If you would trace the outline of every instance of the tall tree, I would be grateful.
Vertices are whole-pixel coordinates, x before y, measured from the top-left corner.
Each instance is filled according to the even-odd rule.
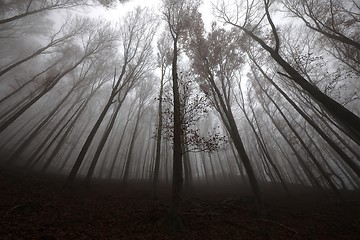
[[[171,205],[165,220],[169,227],[177,229],[184,227],[181,219],[181,200],[183,184],[183,178],[182,145],[181,140],[182,142],[181,114],[180,97],[178,71],[178,66],[179,42],[186,32],[186,29],[190,27],[192,19],[198,14],[197,10],[199,6],[199,2],[194,0],[182,0],[178,1],[174,0],[163,0],[163,5],[162,9],[165,20],[173,41],[172,68],[172,72],[171,70],[173,84],[172,88],[173,92],[173,108],[174,116],[173,120],[174,124],[173,149],[173,163],[172,198]]]
[[[58,30],[54,31],[50,37],[49,35],[49,42],[43,46],[38,48],[32,53],[27,56],[12,63],[8,64],[8,66],[0,71],[0,77],[5,74],[11,70],[24,63],[42,54],[51,52],[52,51],[56,51],[56,46],[62,44],[66,44],[70,41],[75,37],[76,37],[89,28],[88,19],[76,19],[72,21],[72,22],[68,20],[61,25]]]
[[[227,32],[226,30],[218,28],[213,24],[211,33],[209,33],[206,39],[200,25],[194,29],[188,48],[195,74],[198,74],[199,84],[201,89],[211,100],[230,136],[246,170],[256,200],[259,205],[262,201],[258,184],[249,156],[246,152],[244,144],[239,132],[232,108],[232,89],[235,85],[233,79],[236,75],[244,60],[241,52],[238,51],[238,45],[240,39],[234,31]]]
[[[135,121],[135,125],[132,134],[131,139],[129,144],[128,153],[125,163],[123,176],[122,177],[122,184],[126,184],[129,178],[130,172],[130,166],[133,162],[134,148],[135,142],[138,136],[140,119],[141,119],[146,110],[146,104],[148,103],[150,95],[152,90],[151,85],[151,81],[147,82],[143,82],[139,87],[137,90],[136,99],[138,99],[139,100],[137,112]]]
[[[158,52],[158,68],[159,66],[161,71],[160,82],[160,87],[158,99],[159,103],[158,104],[158,120],[156,138],[156,147],[155,158],[153,178],[153,196],[154,200],[157,200],[157,195],[159,176],[160,165],[161,143],[162,139],[163,115],[162,117],[163,112],[162,108],[163,106],[163,102],[164,82],[168,66],[171,64],[171,58],[169,49],[171,44],[168,36],[166,32],[158,42],[157,46]]]
[[[307,27],[317,32],[326,37],[348,45],[350,45],[360,51],[360,45],[359,30],[355,29],[359,27],[359,6],[352,0],[314,0],[310,1],[294,0],[283,0],[282,2],[291,17],[295,17],[302,20]]]
[[[360,139],[360,118],[352,112],[321,91],[315,86],[309,82],[282,56],[280,51],[281,43],[278,29],[275,25],[271,16],[270,9],[272,1],[267,0],[259,1],[246,1],[245,2],[235,1],[235,9],[230,9],[223,0],[216,8],[219,16],[223,22],[241,30],[254,41],[260,45],[271,57],[275,61],[284,69],[287,74],[279,73],[286,76],[300,86],[308,94],[351,135],[355,135],[357,139]],[[264,19],[266,19],[270,30],[269,36],[262,36],[258,33],[261,31],[260,27],[264,25]],[[271,41],[267,41],[270,37]]]
[[[2,18],[0,21],[0,25],[10,23],[24,18],[33,15],[51,11],[64,9],[69,10],[73,10],[80,7],[94,5],[95,3],[99,3],[107,7],[112,6],[117,0],[47,0],[25,0],[27,1],[19,0],[13,1],[4,1],[0,3]],[[124,2],[127,0],[119,0],[117,2]]]
[[[107,28],[103,25],[98,23],[94,23],[91,27],[87,29],[87,31],[83,35],[79,36],[83,42],[82,50],[79,45],[70,46],[65,46],[66,51],[73,51],[78,50],[80,56],[71,56],[75,59],[68,59],[68,63],[65,64],[65,69],[54,72],[50,72],[46,78],[43,88],[37,93],[23,106],[10,116],[5,119],[0,125],[0,133],[8,127],[41,98],[55,87],[65,76],[75,70],[79,66],[86,61],[100,53],[109,49],[114,42],[114,35],[110,34],[104,34]]]
[[[115,109],[120,108],[124,100],[129,93],[136,85],[139,80],[147,74],[149,70],[153,68],[151,60],[152,54],[152,42],[157,23],[153,18],[145,15],[145,10],[138,8],[127,16],[124,21],[120,30],[122,35],[121,43],[122,47],[122,68],[118,77],[116,71],[115,72],[110,95],[103,109],[85,142],[70,172],[64,185],[64,188],[68,187],[72,185],[89,148],[101,124],[114,102],[117,102],[117,106]],[[105,133],[106,135],[104,140],[105,142],[111,130],[111,129]],[[96,164],[97,158],[93,158],[94,164]],[[101,144],[100,148],[102,149],[104,145]]]

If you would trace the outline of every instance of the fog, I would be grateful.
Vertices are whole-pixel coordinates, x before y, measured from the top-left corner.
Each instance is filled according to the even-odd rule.
[[[182,0],[142,1],[9,0],[0,2],[0,142],[1,210],[5,219],[0,221],[6,239],[219,239],[356,239],[360,234],[360,97],[360,7],[353,0],[213,1]]]

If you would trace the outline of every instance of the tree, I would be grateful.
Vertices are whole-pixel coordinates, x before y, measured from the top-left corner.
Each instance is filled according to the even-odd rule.
[[[288,11],[289,16],[301,19],[307,27],[317,32],[326,37],[354,47],[360,52],[359,32],[355,30],[359,23],[358,19],[359,15],[359,5],[356,4],[354,0],[316,0],[310,1],[294,0],[296,1],[283,0],[282,2],[284,6]]]
[[[264,12],[260,12],[260,1],[246,1],[249,5],[245,9],[245,14],[241,9],[241,4],[236,1],[236,10],[235,12],[229,9],[224,2],[216,7],[217,13],[224,23],[228,24],[242,31],[254,41],[260,45],[272,58],[276,62],[285,70],[287,74],[280,73],[293,81],[301,87],[310,96],[330,115],[335,119],[348,134],[353,135],[358,139],[360,139],[360,118],[352,112],[322,92],[315,86],[310,83],[292,66],[281,56],[280,48],[281,46],[280,38],[278,30],[273,21],[270,12],[271,1],[265,0],[262,3]],[[257,33],[265,17],[270,27],[271,42],[264,40],[269,38],[269,36],[263,38]],[[275,47],[270,47],[272,43]],[[243,23],[240,22],[242,17]],[[241,11],[244,15],[240,15]]]
[[[157,60],[158,62],[158,66],[161,70],[160,83],[160,87],[158,99],[159,103],[158,104],[158,120],[156,138],[156,148],[154,168],[153,179],[153,196],[154,200],[157,200],[157,193],[159,177],[160,164],[161,144],[162,138],[163,118],[162,114],[164,113],[162,108],[163,104],[164,80],[165,80],[166,72],[168,67],[171,63],[171,58],[169,49],[171,44],[170,39],[165,32],[158,42],[157,46],[158,52]]]
[[[359,167],[334,141],[330,138],[328,134],[321,129],[319,125],[304,112],[279,86],[268,76],[256,60],[252,53],[249,53],[249,57],[252,62],[257,68],[260,72],[279,92],[292,106],[316,131],[329,145],[333,149],[334,149],[339,156],[344,160],[355,173],[359,176],[360,171]]]
[[[237,35],[236,31],[232,31],[228,32],[223,29],[218,28],[213,24],[212,32],[208,34],[207,38],[203,37],[203,33],[200,26],[194,29],[192,38],[189,44],[189,54],[192,60],[192,64],[195,73],[198,77],[201,90],[205,93],[212,102],[229,134],[245,167],[252,189],[254,195],[258,204],[262,202],[258,184],[251,162],[245,148],[236,123],[232,108],[232,89],[234,85],[233,79],[236,75],[244,60],[242,54],[238,49],[240,39]]]
[[[0,3],[1,11],[0,12],[3,16],[3,19],[0,20],[0,25],[5,24],[11,23],[31,15],[39,14],[45,12],[64,9],[73,9],[84,6],[88,6],[92,5],[97,2],[107,7],[113,6],[113,4],[118,0],[45,0],[29,0],[25,1],[21,0],[17,0],[13,1],[7,1]],[[124,2],[127,0],[120,0],[118,2]]]
[[[220,126],[215,127],[211,130],[210,130],[213,126],[206,127],[205,121],[209,122],[210,111],[211,111],[210,105],[205,95],[198,91],[196,80],[189,70],[182,68],[179,75],[179,82],[180,100],[182,139],[181,139],[183,159],[184,170],[185,188],[189,189],[191,186],[191,180],[192,176],[191,171],[190,153],[203,151],[209,154],[222,150],[227,142],[225,136],[222,136]],[[171,108],[173,107],[171,97],[168,92],[165,92],[165,101],[168,105],[164,107],[162,133],[165,139],[170,141],[173,140],[174,134],[174,128],[173,121],[174,114]]]
[[[243,95],[241,86],[241,82],[239,82],[238,85],[240,98],[238,98],[236,93],[234,91],[234,95],[235,99],[243,113],[253,132],[255,136],[257,142],[261,150],[261,151],[265,156],[267,160],[273,168],[284,189],[290,197],[290,193],[286,183],[278,167],[273,159],[270,154],[270,151],[267,146],[262,133],[253,108],[251,104],[253,104],[251,102],[247,103],[249,104],[252,111],[254,120],[255,120],[255,124],[251,121],[246,111],[245,106],[245,101]],[[255,125],[256,123],[257,127]]]
[[[183,177],[182,146],[181,142],[183,133],[181,127],[181,113],[180,98],[178,74],[178,57],[179,51],[178,44],[181,38],[186,33],[186,29],[190,27],[192,17],[196,16],[199,3],[198,1],[192,1],[182,0],[178,1],[172,0],[163,0],[163,5],[162,9],[165,20],[173,41],[172,68],[172,72],[171,70],[173,84],[172,88],[173,92],[174,131],[173,142],[173,165],[172,198],[171,205],[165,220],[166,223],[170,228],[179,229],[183,228],[183,224],[181,218],[181,201]]]
[[[122,183],[124,186],[127,182],[129,177],[130,164],[133,162],[134,146],[135,141],[138,135],[140,119],[141,119],[143,115],[146,111],[146,104],[148,103],[150,95],[151,95],[152,91],[151,81],[147,82],[143,82],[139,87],[137,90],[136,99],[138,99],[139,100],[137,112],[135,121],[135,125],[132,134],[131,139],[129,144],[128,153],[125,163],[123,176],[122,177]]]
[[[253,77],[257,85],[266,96],[272,103],[276,108],[277,111],[279,112],[283,119],[289,127],[291,131],[296,137],[300,144],[305,150],[308,155],[320,173],[325,179],[327,183],[334,192],[338,198],[338,199],[342,200],[342,198],[338,190],[333,182],[325,171],[323,167],[313,153],[295,128],[293,127],[288,119],[280,108],[269,94],[261,85],[259,80],[258,77],[254,71],[253,73]],[[269,108],[265,102],[264,97],[262,97],[259,93],[258,95],[259,101],[267,114],[271,119],[272,117]]]
[[[49,37],[50,41],[45,45],[36,49],[36,51],[25,57],[15,62],[10,64],[5,68],[0,71],[0,77],[18,66],[42,54],[51,52],[52,51],[56,51],[54,48],[61,44],[66,44],[86,30],[88,28],[89,28],[87,19],[76,19],[73,21],[67,21],[62,24],[62,26]]]
[[[93,97],[106,82],[107,79],[106,72],[103,72],[100,68],[106,68],[106,64],[103,62],[97,62],[97,66],[93,67],[95,62],[91,62],[87,67],[87,69],[82,68],[79,74],[82,83],[81,89],[73,104],[67,111],[64,115],[53,128],[48,135],[38,147],[27,161],[25,167],[32,168],[36,165],[37,162],[41,160],[41,159],[52,146],[57,139],[56,147],[52,151],[50,156],[48,156],[46,162],[42,168],[41,167],[42,171],[45,171],[60,150],[67,139],[69,135],[78,121],[85,111]],[[52,139],[49,144],[49,141],[54,133],[60,128],[60,126],[66,119],[76,105],[79,105],[79,101],[81,104],[72,116],[61,128],[58,132]],[[40,152],[46,145],[48,145],[39,156],[37,156]],[[91,86],[90,90],[87,92],[89,86]],[[86,77],[87,81],[83,81]],[[62,130],[64,132],[62,135]],[[56,138],[60,138],[59,140]]]
[[[72,168],[64,185],[64,188],[69,187],[72,185],[88,150],[102,122],[113,104],[116,103],[115,111],[113,117],[115,119],[121,106],[131,89],[132,89],[136,86],[137,82],[153,68],[151,60],[152,52],[152,46],[151,46],[157,24],[151,16],[145,16],[145,11],[139,8],[134,12],[129,14],[125,19],[121,29],[122,39],[122,60],[122,68],[118,77],[116,71],[115,72],[110,95],[102,111],[87,138]],[[104,136],[103,141],[106,141],[112,128],[113,124],[110,125]],[[93,158],[93,159],[91,168],[94,168],[97,163],[98,157]],[[104,146],[105,142],[98,146],[100,152]],[[88,176],[92,175],[92,170],[90,170]]]
[[[42,89],[31,98],[25,105],[20,107],[16,112],[6,118],[0,125],[0,133],[6,129],[9,126],[41,98],[46,94],[52,90],[66,75],[70,73],[84,62],[88,60],[92,57],[101,52],[109,49],[114,42],[114,35],[108,34],[105,33],[106,27],[99,23],[92,25],[90,24],[91,27],[81,36],[83,41],[83,49],[76,45],[72,46],[64,45],[66,55],[67,51],[78,51],[80,56],[72,56],[74,59],[69,58],[67,63],[65,65],[65,69],[47,73],[46,80]]]

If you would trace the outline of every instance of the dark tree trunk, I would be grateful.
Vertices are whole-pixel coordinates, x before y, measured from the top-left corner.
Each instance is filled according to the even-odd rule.
[[[133,155],[133,150],[135,143],[136,138],[137,136],[138,128],[142,112],[142,103],[140,102],[135,124],[131,139],[129,145],[127,158],[125,162],[124,173],[122,177],[122,185],[126,185],[129,177],[130,167],[132,161]]]
[[[72,71],[80,65],[90,54],[83,56],[78,62],[68,69],[61,73],[59,73],[54,77],[53,77],[42,91],[24,106],[19,110],[15,113],[3,123],[1,124],[0,129],[0,133],[3,131],[17,119],[27,110],[42,97],[51,90],[52,90],[63,77]]]
[[[31,142],[39,133],[48,122],[54,117],[56,112],[58,112],[70,95],[71,95],[73,88],[68,93],[55,107],[47,116],[32,132],[24,141],[15,151],[6,162],[6,164],[15,164],[18,158],[23,152],[26,148]]]
[[[277,42],[275,50],[273,49],[251,31],[239,25],[232,24],[238,27],[254,40],[260,44],[262,48],[266,50],[277,63],[289,74],[288,78],[292,79],[296,83],[312,97],[327,112],[343,127],[345,128],[349,135],[353,135],[356,139],[360,140],[360,118],[356,115],[334,100],[322,92],[314,85],[310,83],[295,69],[283,58],[280,56],[279,49],[279,42]],[[274,36],[277,36],[276,28],[272,25],[272,29]],[[267,13],[270,22],[271,20],[267,11]]]
[[[44,70],[40,72],[35,75],[30,79],[25,82],[25,83],[20,86],[15,90],[6,96],[4,97],[0,100],[0,104],[2,103],[13,96],[17,93],[19,92],[31,83],[41,75],[47,72],[57,64],[59,63],[61,59],[59,59],[51,65],[49,66]]]
[[[258,81],[255,76],[256,82],[257,80],[258,85],[265,94],[267,97],[274,105],[293,133],[299,141],[301,145],[305,150],[315,165],[317,169],[324,178],[329,186],[334,192],[336,196],[339,200],[342,200],[340,193],[336,187],[333,182],[325,171],[323,167],[316,158],[312,152],[309,148],[305,143],[301,137],[291,124],[280,108],[270,96],[262,87]],[[259,101],[267,114],[271,119],[272,117],[268,108],[264,105],[262,101],[261,100]]]
[[[269,77],[265,74],[259,65],[254,61],[258,68],[267,80],[271,82],[271,83],[281,94],[297,111],[316,131],[336,152],[349,166],[356,174],[359,178],[360,176],[360,168],[343,150],[325,133],[312,119],[299,108],[295,102],[291,100],[289,96]]]
[[[69,161],[71,156],[75,149],[77,145],[76,143],[78,143],[84,134],[85,131],[89,122],[89,119],[80,130],[79,132],[82,134],[79,134],[73,142],[73,143],[70,149],[67,153],[63,159],[65,159],[61,165],[58,171],[56,171],[60,174],[63,170]],[[72,128],[68,134],[69,135],[73,132]]]
[[[114,80],[114,84],[110,95],[108,100],[95,124],[92,129],[87,138],[74,164],[64,184],[63,188],[66,188],[72,186],[82,163],[91,144],[101,124],[109,110],[111,106],[114,102],[115,97],[118,95],[120,90],[122,90],[127,91],[123,89],[124,85],[122,85],[120,88],[120,84],[125,84],[122,82],[124,75],[125,75],[127,66],[129,62],[127,61],[126,60],[122,67],[121,72],[115,84],[116,72],[115,70]],[[123,97],[123,99],[124,99],[126,95],[128,92],[126,92]]]
[[[66,123],[63,127],[54,138],[51,142],[48,147],[48,149],[57,138],[69,123],[71,123],[70,124],[58,143],[54,150],[53,150],[51,154],[47,159],[45,163],[41,169],[42,173],[46,171],[56,155],[60,150],[67,136],[72,129],[72,128],[77,121],[77,120],[81,115],[81,114],[84,109],[84,102],[83,102],[74,113],[71,117]],[[41,158],[41,156],[39,156],[39,158],[34,163],[32,166],[34,166]],[[46,152],[45,150],[44,153]]]
[[[42,157],[52,145],[56,140],[59,135],[60,135],[62,130],[65,128],[68,123],[69,122],[66,123],[51,141],[49,144],[49,141],[54,134],[60,127],[60,126],[65,120],[75,106],[77,102],[74,102],[64,115],[57,123],[52,129],[38,146],[36,150],[32,153],[30,157],[25,164],[25,168],[29,168],[30,164],[33,167]],[[33,165],[32,162],[33,162],[36,157],[35,163]],[[39,156],[39,154],[43,149],[43,151]],[[48,145],[45,149],[43,148],[47,145]]]
[[[121,148],[125,134],[126,130],[132,116],[131,111],[130,109],[129,112],[129,113],[124,127],[120,138],[119,143],[118,143],[116,152],[112,160],[111,165],[109,170],[108,179],[112,179],[111,178],[113,174],[114,168],[115,170],[115,165],[117,161]]]
[[[38,94],[17,111],[10,117],[6,120],[0,125],[0,133],[2,132],[16,120],[27,110],[42,97],[52,89],[60,79],[58,74],[58,76],[54,77],[46,87]]]
[[[262,201],[259,186],[252,165],[251,167],[251,162],[246,151],[242,140],[239,133],[234,117],[230,108],[226,107],[230,104],[226,104],[223,98],[221,93],[216,84],[213,77],[213,74],[209,70],[209,75],[207,80],[208,80],[215,93],[220,105],[221,109],[224,113],[224,118],[226,118],[224,122],[228,132],[241,159],[248,176],[250,184],[252,188],[253,193],[259,206],[262,205]]]
[[[76,176],[84,159],[87,152],[99,128],[108,111],[113,103],[113,100],[115,96],[114,92],[112,92],[110,96],[106,105],[105,106],[96,122],[88,136],[76,160],[69,174],[63,187],[64,188],[66,188],[72,186],[74,182]]]
[[[250,106],[251,110],[257,126],[258,132],[256,130],[253,123],[251,121],[247,115],[247,114],[244,108],[241,108],[255,136],[260,147],[266,158],[270,164],[273,168],[277,176],[285,191],[288,195],[289,196],[291,195],[284,179],[278,168],[274,162],[274,161],[270,155],[270,154],[265,143],[265,141],[262,135],[260,130],[260,126],[257,120],[254,109],[253,108],[251,104]]]
[[[175,36],[173,46],[172,72],[173,86],[173,101],[174,105],[173,110],[174,114],[173,145],[173,167],[172,190],[172,199],[170,209],[169,209],[166,221],[170,226],[170,228],[177,229],[183,228],[183,224],[181,218],[181,208],[182,198],[183,184],[183,180],[182,143],[182,135],[181,112],[180,97],[178,81],[177,66],[178,40]]]
[[[160,163],[161,146],[162,136],[162,129],[163,125],[162,118],[162,112],[163,92],[164,71],[162,68],[162,73],[161,78],[159,95],[158,114],[158,122],[156,140],[156,151],[154,167],[153,180],[153,197],[156,201],[158,197],[157,194],[159,177]]]
[[[119,102],[111,117],[110,121],[107,127],[104,132],[96,151],[94,156],[89,167],[86,177],[86,184],[89,184],[93,175],[96,165],[99,159],[101,153],[109,136],[112,129],[116,120],[116,118],[121,108],[121,103]]]

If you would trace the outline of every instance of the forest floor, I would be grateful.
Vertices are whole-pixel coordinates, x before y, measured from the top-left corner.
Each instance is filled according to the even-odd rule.
[[[61,190],[64,178],[49,176],[40,176],[35,174],[23,175],[2,170],[0,174],[0,239],[34,239],[49,240],[72,239],[176,239],[210,239],[247,239],[251,240],[266,239],[318,240],[325,239],[353,240],[360,239],[360,192],[344,192],[345,203],[340,203],[331,197],[318,194],[310,189],[299,186],[290,186],[295,197],[289,198],[284,195],[279,188],[273,185],[263,186],[266,215],[259,217],[253,200],[246,191],[234,183],[232,188],[220,184],[216,187],[197,187],[184,196],[183,209],[183,220],[186,227],[183,231],[174,232],[162,227],[157,224],[166,211],[169,200],[169,189],[161,186],[159,207],[154,211],[150,188],[147,184],[133,183],[126,188],[116,183],[95,183],[88,187],[77,186],[70,190]]]

